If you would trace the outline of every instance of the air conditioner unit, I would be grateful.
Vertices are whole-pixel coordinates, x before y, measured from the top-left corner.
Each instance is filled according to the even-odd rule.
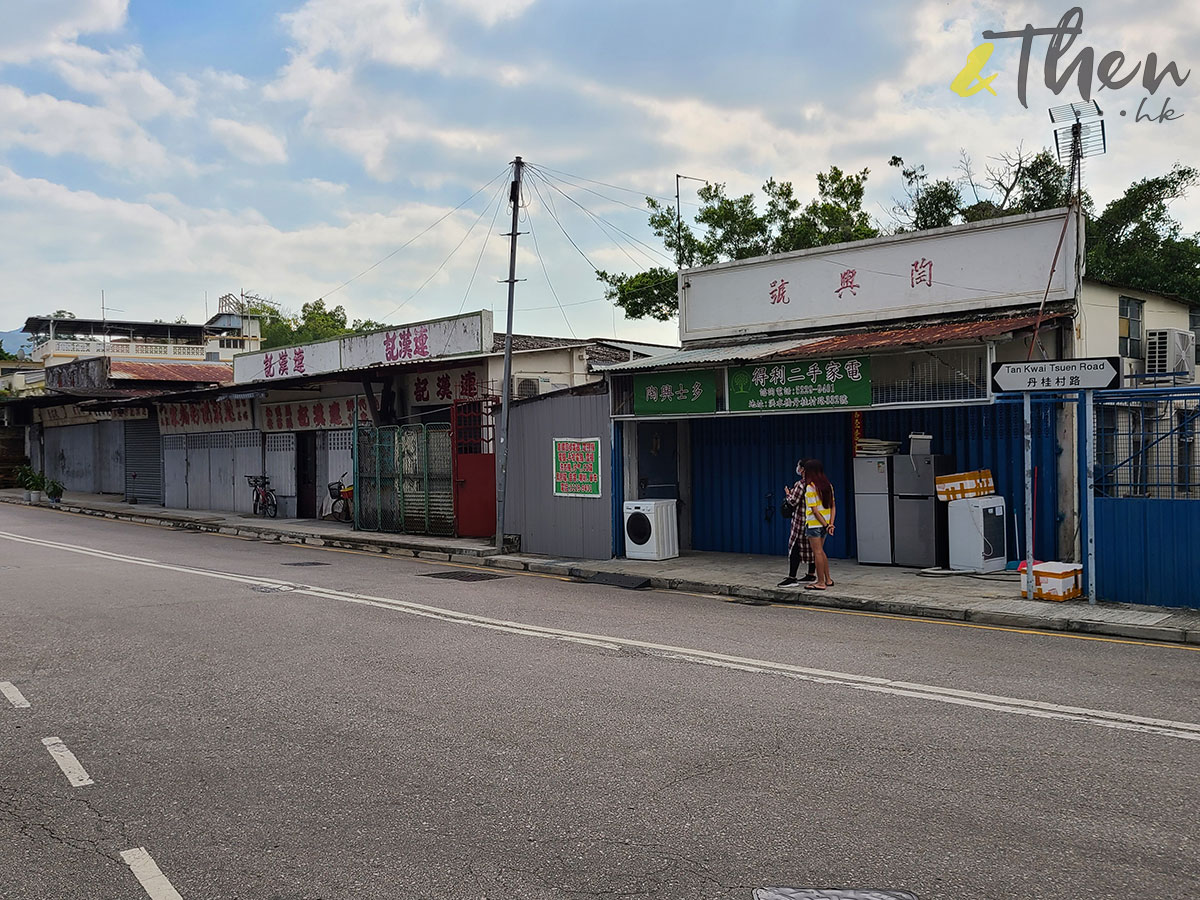
[[[677,501],[673,499],[627,501],[624,505],[624,520],[626,543],[626,558],[634,559],[665,560],[679,556],[678,530],[676,508]]]
[[[549,377],[516,374],[512,376],[511,396],[517,399],[528,399],[549,392],[552,388]]]
[[[1171,328],[1147,330],[1146,376],[1161,376],[1161,378],[1148,378],[1147,382],[1190,384],[1195,382],[1196,335],[1191,331]]]

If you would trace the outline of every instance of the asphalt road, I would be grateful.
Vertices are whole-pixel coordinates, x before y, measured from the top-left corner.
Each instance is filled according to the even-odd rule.
[[[256,542],[0,505],[0,898],[265,898],[750,898],[754,888],[772,885],[905,889],[922,898],[1200,897],[1200,652],[1193,648],[734,602],[670,592],[640,592],[426,561]]]

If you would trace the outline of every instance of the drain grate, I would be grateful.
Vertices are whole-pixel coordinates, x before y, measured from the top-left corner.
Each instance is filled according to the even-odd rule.
[[[330,563],[315,561],[301,561],[299,562],[293,562],[281,563],[282,566],[301,567],[326,566],[332,565]]]
[[[506,578],[512,576],[494,574],[482,572],[464,571],[441,571],[443,572],[425,573],[418,577],[438,578],[448,580],[454,580],[464,582],[478,582]]]

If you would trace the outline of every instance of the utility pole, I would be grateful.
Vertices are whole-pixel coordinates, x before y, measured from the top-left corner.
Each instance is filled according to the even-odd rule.
[[[683,263],[682,232],[682,221],[681,208],[680,185],[681,180],[703,181],[706,186],[710,183],[707,180],[678,174],[675,175],[676,187],[675,195],[677,216],[676,224],[677,244],[677,270],[681,271]]]
[[[509,426],[509,414],[511,390],[512,345],[516,275],[517,247],[522,177],[524,165],[522,158],[518,155],[513,162],[513,180],[510,192],[512,211],[510,238],[510,255],[508,279],[507,316],[504,353],[503,380],[501,399],[501,419],[499,433],[499,454],[497,480],[497,517],[495,538],[497,549],[503,552],[504,542]]]

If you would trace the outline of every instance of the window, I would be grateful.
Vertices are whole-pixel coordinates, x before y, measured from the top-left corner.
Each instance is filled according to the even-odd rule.
[[[240,347],[240,341],[236,339],[223,339],[225,338],[219,340],[219,346],[223,349],[236,349]]]
[[[1200,307],[1191,307],[1189,315],[1189,322],[1190,328],[1196,336],[1196,361],[1198,366],[1200,366]]]
[[[1122,296],[1119,301],[1119,356],[1124,357],[1138,359],[1144,358],[1143,347],[1143,321],[1144,301],[1138,299]]]

